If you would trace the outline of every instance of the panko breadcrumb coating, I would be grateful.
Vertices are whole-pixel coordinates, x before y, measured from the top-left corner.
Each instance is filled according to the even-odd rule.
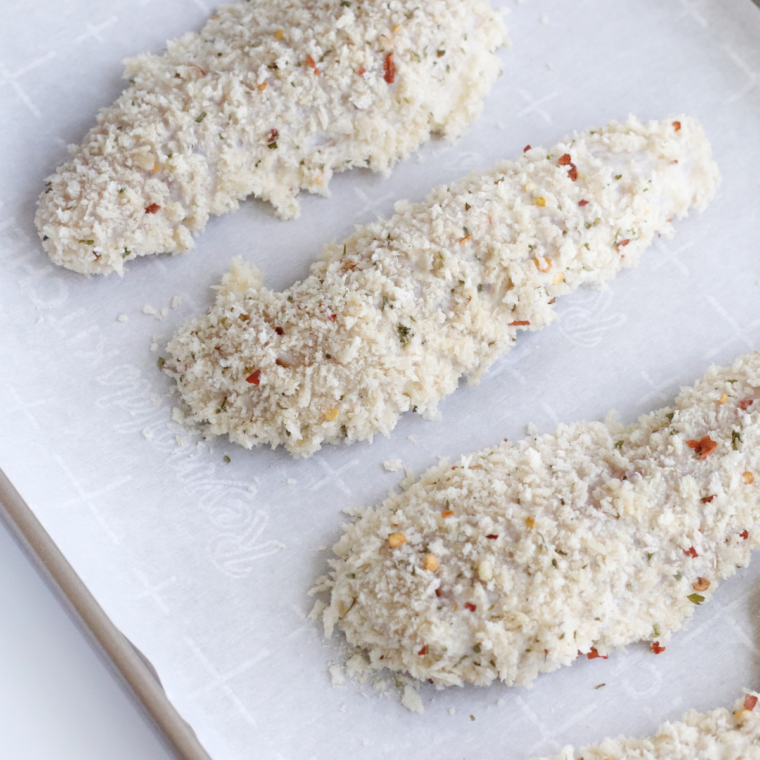
[[[125,261],[153,253],[185,251],[193,246],[193,235],[203,230],[210,216],[236,209],[240,200],[252,194],[271,203],[283,219],[298,216],[297,196],[302,188],[325,196],[332,173],[359,166],[385,172],[437,132],[452,140],[481,112],[481,101],[498,76],[499,62],[493,51],[507,41],[500,17],[482,0],[394,0],[295,0],[259,0],[221,6],[199,34],[188,34],[170,44],[164,56],[143,55],[127,62],[128,87],[116,103],[99,114],[97,124],[50,179],[40,198],[36,221],[44,246],[55,263],[85,274],[123,272]]]
[[[539,675],[572,663],[578,656],[601,657],[630,643],[646,640],[657,655],[699,605],[709,600],[719,582],[749,563],[751,551],[760,545],[760,351],[740,357],[731,368],[711,367],[695,386],[683,389],[672,406],[643,416],[630,426],[596,422],[561,425],[555,433],[497,446],[465,457],[457,464],[435,466],[404,493],[393,496],[348,527],[334,549],[331,601],[323,616],[328,634],[337,625],[352,645],[364,650],[372,663],[442,684],[529,684]]]
[[[624,267],[635,266],[655,235],[672,232],[670,220],[706,206],[720,181],[709,144],[697,120],[683,116],[644,124],[635,119],[584,132],[553,147],[528,149],[517,161],[504,161],[490,170],[435,189],[423,203],[398,202],[392,218],[361,227],[340,245],[326,245],[323,259],[313,265],[310,276],[281,293],[258,287],[260,279],[238,262],[226,278],[210,313],[190,321],[176,333],[168,348],[174,358],[168,363],[194,421],[205,423],[209,434],[226,434],[242,446],[283,445],[296,456],[310,456],[324,444],[351,443],[391,432],[402,413],[411,410],[432,417],[441,398],[454,391],[463,375],[474,385],[499,355],[511,348],[520,329],[537,330],[554,320],[554,299],[583,285],[600,286]]]
[[[758,696],[757,692],[749,692],[737,701],[734,712],[721,708],[705,714],[690,709],[679,722],[663,724],[654,737],[641,738],[619,737],[615,739],[605,739],[600,745],[585,747],[575,754],[572,747],[567,747],[558,755],[544,760],[589,760],[760,760],[760,710],[757,706]]]

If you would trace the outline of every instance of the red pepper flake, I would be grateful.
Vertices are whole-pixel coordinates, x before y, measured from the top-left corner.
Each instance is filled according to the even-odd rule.
[[[709,503],[713,501],[715,497],[714,495],[709,495],[711,496],[703,497],[701,500],[702,503]]]
[[[440,588],[437,588],[435,591],[435,595],[440,598],[442,596],[442,592]]]
[[[667,647],[659,645],[659,642],[652,642],[650,646],[650,650],[655,654],[659,654],[665,651]]]
[[[441,517],[445,519],[454,515],[454,511],[452,510],[445,510],[441,512]]]
[[[330,321],[334,321],[337,319],[337,315],[334,313],[330,313],[327,318]]]
[[[363,66],[358,69],[357,73],[359,76],[363,76],[366,72],[365,66],[364,68]]]
[[[315,75],[319,75],[320,72],[316,65],[316,64],[313,58],[309,55],[307,55],[305,60],[307,65],[314,70]]]
[[[509,322],[509,326],[526,326],[530,325],[530,321],[526,320],[517,320],[510,323]]]
[[[418,652],[418,655],[423,656],[427,654],[429,650],[428,645],[424,645]]]
[[[383,67],[384,69],[384,78],[387,83],[390,84],[394,83],[396,74],[396,67],[393,56],[393,52],[391,50],[386,56]]]
[[[277,141],[279,134],[278,130],[274,128],[270,130],[267,140],[267,144],[271,144]]]
[[[525,153],[530,150],[531,150],[531,145],[529,144],[527,145],[526,145],[523,152]]]
[[[284,335],[284,330],[283,328],[278,326],[278,327],[275,328],[276,335],[277,334],[281,336]]]
[[[616,249],[619,253],[621,247],[625,247],[630,243],[630,239],[624,239],[617,244]]]
[[[559,166],[564,166],[571,165],[571,155],[566,153],[559,158],[557,162]]]
[[[256,386],[260,385],[261,374],[261,370],[256,370],[246,378],[246,382],[247,382]]]
[[[695,452],[698,456],[699,460],[704,460],[713,453],[714,453],[717,448],[717,442],[713,441],[708,435],[698,441],[694,440],[687,440],[686,443],[689,447],[695,450]]]
[[[498,539],[499,535],[497,534],[490,534],[486,535],[486,538],[489,539],[493,540]]]
[[[598,658],[608,659],[608,656],[600,655],[595,647],[591,647],[590,651],[587,654],[587,658],[590,660]]]
[[[688,550],[683,550],[685,555],[690,557],[692,558],[696,558],[699,556],[694,547],[693,546]]]
[[[681,127],[681,122],[679,121],[674,121],[673,124],[675,131],[680,131]]]
[[[744,708],[749,711],[753,711],[758,702],[758,697],[753,695],[747,694],[744,700]]]
[[[161,206],[155,203],[151,204],[145,208],[145,213],[148,214],[154,214],[161,210]]]
[[[568,177],[574,182],[577,180],[578,174],[576,165],[571,163],[570,166],[571,167],[569,171],[568,172]]]
[[[472,612],[476,611],[477,607],[476,605],[470,602],[465,602],[464,607],[468,610]]]
[[[746,411],[749,406],[753,404],[754,399],[745,399],[741,401],[740,400],[739,407],[742,411]]]
[[[578,204],[579,207],[583,207],[589,204],[589,201],[587,200],[580,200]]]
[[[744,530],[744,531],[740,533],[740,537],[745,540],[747,540],[749,536],[748,530]]]

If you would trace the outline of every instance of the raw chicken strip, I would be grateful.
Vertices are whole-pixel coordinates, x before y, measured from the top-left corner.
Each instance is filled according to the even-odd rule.
[[[605,739],[600,745],[584,747],[577,756],[578,760],[760,760],[760,710],[757,706],[758,693],[748,693],[738,701],[733,713],[722,708],[703,715],[692,709],[684,715],[681,721],[663,724],[654,737],[641,739],[620,736],[616,739]],[[559,755],[543,760],[575,760],[576,756],[572,747],[566,747]]]
[[[572,663],[582,653],[596,658],[638,640],[650,640],[656,654],[698,606],[710,598],[718,583],[749,563],[750,551],[760,546],[760,351],[741,357],[729,368],[712,367],[694,387],[682,389],[673,406],[643,416],[631,426],[594,422],[559,427],[555,433],[483,450],[456,464],[435,466],[403,494],[395,495],[351,524],[334,548],[331,601],[323,616],[328,634],[337,624],[351,644],[366,651],[372,663],[443,684],[529,684],[539,675]]]
[[[310,277],[281,293],[255,287],[260,280],[238,263],[226,277],[213,309],[179,329],[168,348],[175,358],[169,364],[194,420],[246,447],[281,444],[297,456],[310,456],[324,443],[352,443],[390,432],[407,409],[432,417],[440,400],[453,391],[464,374],[472,385],[513,344],[520,329],[537,330],[552,321],[554,299],[584,284],[599,286],[626,266],[634,266],[657,233],[669,234],[671,218],[685,216],[689,207],[705,208],[720,181],[707,140],[695,119],[683,117],[643,125],[634,119],[581,134],[548,150],[533,148],[516,161],[500,163],[490,171],[435,189],[423,203],[398,202],[393,218],[361,227],[341,245],[326,245],[324,259],[313,265]]]
[[[484,0],[397,0],[308,0],[261,0],[221,6],[199,34],[189,34],[170,44],[164,56],[143,55],[126,63],[130,85],[113,106],[102,111],[81,147],[73,147],[71,159],[54,173],[40,199],[36,222],[45,247],[54,262],[82,273],[122,273],[124,262],[141,255],[188,250],[210,216],[236,209],[240,200],[251,194],[271,202],[282,218],[298,216],[297,195],[302,188],[325,196],[333,172],[359,166],[385,172],[437,132],[453,140],[481,112],[481,100],[498,76],[499,62],[493,51],[507,41],[501,21]]]

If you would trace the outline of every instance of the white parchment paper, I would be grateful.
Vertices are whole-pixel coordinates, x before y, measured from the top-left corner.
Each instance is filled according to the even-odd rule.
[[[171,699],[216,760],[403,757],[490,760],[545,754],[619,733],[645,734],[691,707],[707,710],[732,703],[742,687],[760,684],[760,562],[725,583],[659,657],[642,645],[541,677],[533,688],[420,689],[426,712],[415,716],[367,685],[332,686],[327,668],[341,659],[341,639],[325,640],[318,625],[306,619],[313,603],[306,591],[326,569],[327,547],[339,538],[344,508],[378,503],[402,477],[382,470],[382,461],[397,456],[419,473],[437,461],[524,434],[528,422],[547,432],[559,422],[601,418],[613,406],[626,422],[669,401],[713,362],[725,363],[760,345],[760,12],[747,0],[504,0],[513,46],[500,52],[504,70],[479,119],[456,145],[435,141],[385,179],[357,171],[335,177],[330,200],[305,196],[301,219],[283,223],[258,201],[211,223],[193,253],[133,262],[125,279],[86,279],[52,266],[37,242],[32,220],[42,182],[121,89],[122,58],[147,50],[160,53],[166,39],[200,27],[213,7],[179,0],[73,0],[68,4],[41,1],[5,8],[0,34],[0,418],[0,463],[118,627],[152,660]],[[354,225],[391,212],[394,199],[422,199],[432,187],[521,152],[524,145],[549,145],[573,130],[627,117],[660,118],[680,111],[702,118],[725,181],[709,210],[678,224],[674,239],[655,243],[638,270],[625,272],[604,292],[579,292],[558,302],[559,322],[539,333],[523,335],[476,388],[463,387],[443,403],[441,423],[406,414],[391,438],[347,448],[326,449],[306,462],[266,449],[249,452],[221,440],[201,444],[172,422],[172,384],[155,365],[173,329],[211,303],[212,291],[233,255],[241,255],[265,270],[269,287],[285,287],[304,275],[323,243],[348,234]],[[183,301],[162,320],[145,314],[142,307],[168,308],[176,295]]]

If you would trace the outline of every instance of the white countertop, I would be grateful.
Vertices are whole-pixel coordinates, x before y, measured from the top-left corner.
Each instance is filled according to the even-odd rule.
[[[1,756],[6,760],[168,760],[174,758],[158,734],[75,624],[15,541],[5,525],[0,522],[0,706]]]

